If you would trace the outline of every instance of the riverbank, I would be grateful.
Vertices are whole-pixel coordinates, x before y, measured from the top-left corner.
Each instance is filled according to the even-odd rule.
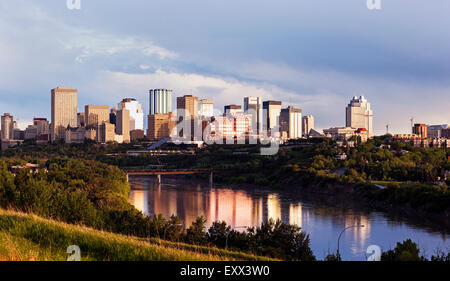
[[[215,175],[214,180],[215,183],[232,184],[239,187],[248,188],[261,188],[279,191],[279,190],[303,194],[314,195],[329,199],[336,204],[357,204],[359,208],[370,209],[387,213],[398,216],[403,216],[413,220],[422,222],[434,228],[438,227],[446,232],[450,232],[450,207],[448,207],[448,191],[437,186],[422,184],[387,184],[385,188],[381,188],[371,183],[343,183],[336,179],[331,177],[322,177],[308,175],[303,177],[299,174],[295,176],[287,176],[282,179],[271,179],[270,181],[262,175],[262,181],[267,183],[263,185],[259,184],[248,183],[246,179],[255,175],[250,175],[234,173]],[[187,176],[187,178],[196,178],[205,179],[203,175]],[[442,198],[437,197],[442,194]],[[432,200],[428,200],[431,196]]]
[[[78,225],[73,225],[38,217],[39,216],[0,209],[0,260],[7,261],[65,261],[70,256],[67,252],[68,246],[75,245],[80,248],[80,258],[84,261],[268,261],[269,259],[248,254],[207,247],[203,247],[154,239],[147,239],[101,231]]]

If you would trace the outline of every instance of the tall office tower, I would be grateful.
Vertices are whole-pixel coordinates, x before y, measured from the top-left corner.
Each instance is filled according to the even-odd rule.
[[[214,102],[211,100],[205,99],[203,99],[199,101],[199,113],[200,117],[204,118],[208,118],[213,116],[214,114]]]
[[[104,122],[109,122],[110,118],[109,114],[110,112],[109,106],[95,105],[86,105],[85,108],[85,113],[86,127],[88,128],[92,128],[97,129],[99,125],[100,125]]]
[[[1,139],[4,140],[10,140],[14,139],[14,125],[13,116],[8,113],[5,113],[1,118]]]
[[[50,133],[50,124],[46,118],[34,118],[33,121],[33,125],[36,126],[37,130],[37,135],[40,136],[45,135],[49,135]]]
[[[84,127],[86,126],[86,122],[85,113],[78,113],[77,116],[77,128],[80,127]]]
[[[130,112],[128,109],[123,108],[119,110],[117,110],[116,117],[116,134],[124,136],[123,137],[123,142],[125,143],[129,143],[130,141]]]
[[[112,108],[109,115],[109,120],[111,121],[108,121],[112,124],[116,124],[116,118],[117,112],[117,108]]]
[[[293,106],[288,106],[286,109],[282,109],[280,115],[280,131],[286,134],[286,138],[291,139],[297,139],[302,137],[302,109],[294,108]]]
[[[256,125],[254,133],[259,134],[261,129],[262,115],[262,99],[259,97],[245,97],[244,100],[244,112],[248,114],[253,113],[252,119],[252,123]]]
[[[157,114],[166,114],[172,112],[172,90],[162,89],[154,89],[149,91],[149,113],[150,115]]]
[[[51,90],[51,133],[52,141],[64,139],[65,137],[65,131],[68,126],[73,127],[77,127],[78,99],[77,101],[78,91],[69,87],[58,87]]]
[[[414,134],[418,135],[421,138],[427,138],[427,126],[424,124],[416,123],[412,129],[413,133]]]
[[[118,109],[126,109],[129,111],[130,117],[130,123],[129,127],[130,131],[133,130],[144,130],[144,114],[142,106],[136,99],[132,98],[127,98],[122,100],[123,101],[119,103]]]
[[[240,113],[242,113],[242,106],[238,105],[227,105],[225,106],[224,107],[224,113],[225,115],[229,114],[230,115],[234,115]]]
[[[198,132],[194,131],[199,127],[198,121],[199,123],[198,116],[198,98],[191,95],[185,95],[185,96],[177,98],[177,111],[178,125],[184,128],[188,128],[190,124],[190,132],[183,132],[183,136],[187,137],[187,134],[190,134],[192,140],[196,140],[195,137],[199,138],[203,137],[198,135],[202,132]]]
[[[177,98],[177,111],[182,109],[186,112],[192,117],[197,117],[198,115],[198,97],[195,97],[191,95],[185,95],[185,96]]]
[[[108,122],[101,122],[103,123],[98,126],[97,138],[97,142],[100,143],[106,143],[115,141],[115,125]]]
[[[350,102],[346,108],[346,126],[351,127],[356,129],[363,128],[367,129],[369,133],[369,137],[372,137],[373,133],[373,112],[371,109],[370,103],[366,100],[364,96],[360,96],[359,98],[355,96]]]
[[[173,128],[172,124],[171,115],[173,113],[169,113],[165,114],[158,114],[148,115],[148,120],[147,139],[155,141],[160,140],[169,137]]]
[[[308,116],[303,116],[302,121],[302,130],[303,136],[308,136],[311,130],[314,129],[315,129],[314,118],[312,115],[306,115]]]
[[[278,124],[279,126],[279,121],[281,110],[282,102],[280,101],[264,101],[263,103],[263,107],[264,113],[266,116],[265,120],[263,120],[263,129],[268,131],[270,136],[272,136],[271,132]]]

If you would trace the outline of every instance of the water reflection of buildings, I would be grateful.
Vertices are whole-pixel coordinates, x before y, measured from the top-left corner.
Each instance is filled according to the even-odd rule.
[[[217,189],[203,188],[199,185],[183,184],[183,188],[173,180],[165,180],[162,188],[157,184],[155,180],[150,177],[139,179],[139,182],[148,188],[144,190],[132,190],[130,196],[130,202],[138,209],[148,215],[157,214],[161,214],[167,218],[173,215],[177,215],[185,222],[185,226],[189,226],[198,216],[204,216],[207,220],[209,224],[215,221],[225,221],[233,227],[238,226],[258,226],[264,221],[270,218],[275,220],[280,219],[286,222],[302,227],[302,207],[301,203],[292,203],[281,200],[277,194],[264,194],[257,195],[246,192],[229,189]]]
[[[149,209],[149,205],[148,198],[149,200],[148,191],[144,190],[133,190],[130,194],[129,200],[135,207],[137,209],[143,213],[148,214],[149,212],[148,207]]]

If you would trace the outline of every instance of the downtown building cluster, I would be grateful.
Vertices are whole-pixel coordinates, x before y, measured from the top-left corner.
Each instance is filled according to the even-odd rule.
[[[154,89],[149,91],[149,113],[147,117],[147,131],[144,130],[144,113],[142,104],[133,98],[126,98],[119,102],[116,107],[111,108],[107,105],[84,105],[84,111],[79,112],[78,95],[78,90],[67,87],[58,87],[51,90],[51,118],[34,118],[33,123],[24,130],[18,129],[16,121],[10,113],[6,113],[2,116],[1,129],[2,149],[16,145],[26,140],[35,140],[37,144],[44,144],[49,142],[82,143],[87,140],[99,143],[107,143],[111,142],[126,143],[136,140],[158,141],[169,138],[184,137],[187,142],[201,142],[209,138],[229,140],[236,142],[251,138],[255,140],[264,139],[276,139],[280,141],[305,137],[314,129],[314,119],[312,115],[302,116],[302,110],[291,106],[282,109],[282,101],[264,101],[259,97],[244,97],[243,106],[234,104],[226,105],[223,112],[215,112],[213,100],[203,99],[190,95],[177,97],[175,111],[172,105],[173,91],[165,89]]]
[[[58,87],[51,90],[51,119],[41,118],[34,118],[33,123],[24,130],[18,129],[13,117],[10,113],[5,113],[1,118],[1,129],[2,149],[16,145],[25,140],[34,140],[39,144],[58,141],[69,143],[82,143],[87,140],[99,143],[127,143],[137,140],[146,140],[151,142],[180,140],[194,143],[211,142],[233,144],[254,143],[260,141],[276,141],[280,143],[302,138],[326,137],[341,141],[357,140],[364,142],[373,136],[373,113],[371,105],[364,96],[353,97],[345,110],[345,126],[326,129],[321,132],[315,129],[313,115],[303,116],[303,110],[290,105],[286,106],[280,101],[270,100],[264,101],[259,97],[245,97],[242,104],[230,104],[224,106],[223,111],[215,109],[213,100],[200,98],[192,95],[176,96],[176,108],[173,108],[173,91],[166,89],[153,89],[149,91],[149,111],[147,117],[147,129],[144,131],[144,111],[141,103],[133,98],[125,98],[114,107],[106,105],[84,105],[84,111],[80,112],[78,102],[78,90],[67,87]],[[435,125],[415,124],[412,129],[412,134],[394,135],[395,139],[413,142],[417,146],[442,146],[450,136],[450,127],[446,125]]]

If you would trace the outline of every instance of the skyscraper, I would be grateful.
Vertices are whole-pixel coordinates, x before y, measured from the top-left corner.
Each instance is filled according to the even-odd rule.
[[[208,118],[213,116],[214,114],[214,104],[212,100],[204,99],[203,99],[199,101],[199,113],[200,117],[204,118]]]
[[[172,90],[162,89],[154,89],[149,91],[149,113],[150,115],[157,114],[166,114],[172,112]]]
[[[98,126],[97,138],[97,142],[100,143],[104,143],[113,142],[115,139],[115,125],[108,122],[101,122],[103,123]]]
[[[369,133],[370,138],[373,134],[373,113],[371,109],[370,103],[366,100],[364,96],[360,96],[359,98],[355,96],[350,102],[346,108],[346,126],[351,127],[357,129],[363,128],[367,129]]]
[[[287,108],[281,110],[280,119],[280,127],[281,132],[285,132],[288,139],[297,139],[302,137],[302,110],[289,105]]]
[[[127,109],[129,112],[130,117],[130,121],[129,130],[144,130],[144,114],[142,106],[136,99],[130,98],[125,98],[127,99],[123,99],[121,103],[119,103],[118,109]]]
[[[224,113],[225,115],[229,114],[230,115],[234,115],[238,113],[242,113],[242,106],[238,105],[227,105],[225,106],[224,107]]]
[[[147,138],[154,141],[163,139],[169,137],[171,133],[173,127],[172,125],[173,123],[171,119],[171,114],[173,113],[168,113],[166,114],[158,114],[148,115],[148,123]]]
[[[77,127],[78,99],[77,101],[78,91],[69,87],[58,87],[51,90],[51,133],[52,141],[64,139],[65,135],[65,130],[68,126],[73,127]]]
[[[116,113],[116,125],[115,130],[116,128],[116,134],[124,136],[123,137],[123,142],[125,143],[129,143],[130,141],[130,111],[124,108],[119,110]]]
[[[315,128],[314,119],[315,118],[311,115],[306,115],[308,116],[303,116],[302,121],[302,132],[304,136],[308,136],[311,130]]]
[[[191,95],[185,95],[185,96],[177,98],[177,111],[184,110],[186,114],[180,114],[183,115],[189,115],[193,118],[198,116],[198,97],[195,97]]]
[[[244,112],[247,114],[252,114],[252,123],[257,125],[253,128],[257,130],[253,133],[255,133],[259,134],[260,133],[262,117],[262,99],[259,97],[245,97],[244,100]]]
[[[5,113],[1,118],[1,140],[10,140],[14,139],[14,125],[13,116],[8,113]]]
[[[263,124],[263,128],[268,131],[270,136],[272,136],[271,132],[273,131],[276,126],[279,126],[279,121],[281,110],[282,101],[264,101],[263,104],[264,113],[267,117],[267,119],[262,121],[266,122]]]
[[[190,132],[183,132],[182,136],[187,138],[189,134],[191,140],[195,140],[195,136],[201,138],[200,132],[194,131],[199,128],[198,119],[198,98],[191,95],[185,95],[185,96],[177,98],[177,117],[179,122],[177,126],[182,126],[182,128],[190,128]]]
[[[86,127],[88,128],[92,128],[97,129],[99,125],[100,125],[104,122],[109,122],[110,120],[110,115],[109,117],[110,111],[109,106],[95,105],[86,105],[85,108],[85,113]]]
[[[421,138],[427,138],[427,126],[425,124],[417,123],[413,125],[413,134],[417,135]]]

